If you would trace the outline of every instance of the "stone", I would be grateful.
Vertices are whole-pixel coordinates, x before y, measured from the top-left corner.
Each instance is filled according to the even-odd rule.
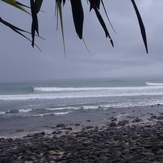
[[[143,121],[137,117],[131,122],[133,123],[137,123]]]
[[[75,126],[79,126],[81,125],[77,123],[76,125],[75,123]]]
[[[124,126],[128,123],[130,122],[126,120],[121,120],[123,121],[119,121],[118,124],[120,126]]]
[[[56,128],[57,127],[65,127],[65,125],[63,124],[57,124]]]
[[[111,122],[110,125],[110,127],[116,127],[117,125],[115,122]]]

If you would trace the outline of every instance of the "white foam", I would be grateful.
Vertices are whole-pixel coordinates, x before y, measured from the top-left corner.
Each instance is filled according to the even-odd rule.
[[[145,83],[149,86],[163,86],[163,83],[155,83],[147,82]]]
[[[65,110],[78,110],[80,108],[76,107],[61,107],[57,108],[44,108],[47,110],[52,111],[63,110],[67,109]]]
[[[50,92],[59,91],[57,92],[64,91],[82,91],[97,90],[106,89],[110,89],[110,87],[80,87],[82,88],[76,87],[78,88],[74,87],[35,87],[34,90],[35,91]]]
[[[131,96],[150,95],[163,95],[163,87],[159,86],[144,86],[141,87],[103,87],[85,88],[74,88],[74,92],[72,88],[60,88],[63,90],[69,89],[72,91],[68,91],[62,92],[63,91],[57,92],[50,92],[42,93],[44,92],[39,93],[39,92],[32,94],[13,95],[0,95],[0,100],[26,100],[45,99],[55,99],[74,98],[80,98],[99,97],[114,97]],[[77,90],[82,90],[80,91],[76,91]]]
[[[40,114],[36,114],[31,116],[37,117],[41,117],[50,115],[54,115],[54,113],[44,113]]]
[[[2,115],[6,113],[7,112],[0,112],[0,115]]]
[[[22,113],[26,113],[32,111],[32,109],[20,109],[19,112]]]
[[[64,115],[70,113],[72,111],[67,111],[69,112],[63,112],[53,113],[56,115]]]
[[[93,109],[91,110],[96,110],[101,106],[84,106],[82,107],[84,110]]]
[[[59,112],[49,113],[45,113],[34,115],[33,116],[37,117],[37,116],[41,117],[51,115],[64,115],[70,113],[72,111],[68,111],[66,112]]]

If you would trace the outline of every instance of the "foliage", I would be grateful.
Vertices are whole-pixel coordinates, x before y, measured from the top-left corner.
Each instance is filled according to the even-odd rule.
[[[30,33],[13,25],[7,22],[0,17],[0,23],[1,23],[7,26],[11,29],[16,32],[30,41],[31,41],[31,44],[34,48],[34,45],[38,47],[35,43],[35,36],[39,36],[39,32],[38,15],[39,12],[43,3],[43,0],[30,0],[30,7],[27,6],[15,0],[0,0],[11,5],[31,15],[32,19],[32,23],[31,30],[30,34],[32,39],[27,38],[23,33]],[[84,14],[82,4],[82,0],[70,0],[73,18],[75,29],[77,34],[80,39],[83,39],[83,30]],[[114,48],[114,44],[104,21],[100,12],[100,5],[102,5],[109,22],[110,22],[103,0],[87,0],[88,4],[90,7],[90,11],[94,10],[98,20],[102,27],[104,31],[106,36],[110,39],[111,44]],[[145,47],[147,53],[148,53],[148,49],[146,35],[145,28],[141,17],[138,9],[134,0],[130,0],[133,5],[133,7],[137,16],[138,21],[141,33]],[[65,49],[64,33],[62,13],[62,9],[66,2],[66,0],[55,0],[56,4],[57,17],[58,16],[59,16],[61,25],[63,42],[64,48]],[[30,8],[30,14],[26,9],[26,8]],[[114,29],[111,23],[110,24],[114,31]]]

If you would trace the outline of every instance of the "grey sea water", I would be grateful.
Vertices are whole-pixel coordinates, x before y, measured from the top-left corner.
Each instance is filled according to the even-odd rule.
[[[120,80],[98,79],[82,79],[78,80],[59,80],[42,82],[24,83],[1,83],[0,86],[0,137],[14,134],[20,131],[26,132],[46,129],[47,125],[59,122],[69,121],[73,122],[73,118],[78,117],[84,113],[91,110],[96,111],[105,110],[128,107],[141,106],[146,106],[159,104],[163,104],[163,81],[159,80]]]

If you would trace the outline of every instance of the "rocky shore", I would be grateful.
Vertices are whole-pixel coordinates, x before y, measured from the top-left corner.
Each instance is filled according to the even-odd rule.
[[[136,117],[132,119],[132,121],[125,119],[118,121],[116,117],[112,117],[107,125],[98,126],[86,125],[88,126],[81,127],[81,124],[75,124],[76,126],[80,126],[81,130],[77,131],[70,127],[68,129],[65,124],[59,124],[55,127],[58,129],[50,134],[43,132],[32,134],[27,135],[22,138],[0,138],[0,163],[152,163],[163,163],[163,117],[161,113],[157,116],[150,114],[150,121],[144,122],[140,117]]]

